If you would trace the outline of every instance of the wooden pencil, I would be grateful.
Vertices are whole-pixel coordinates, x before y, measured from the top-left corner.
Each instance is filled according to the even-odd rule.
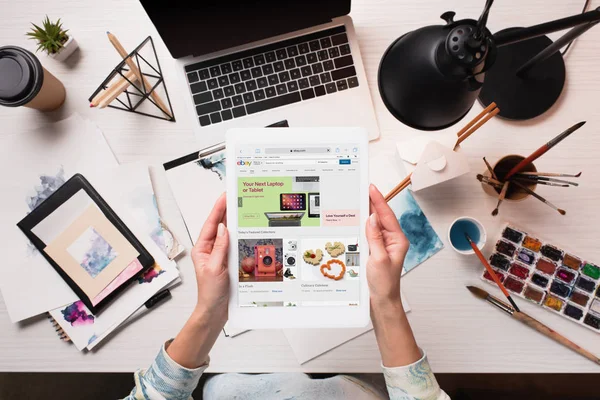
[[[111,90],[125,83],[129,84],[125,78],[119,74],[109,83],[105,89],[98,92],[94,98],[90,101],[90,107],[97,107],[102,100],[109,96]],[[135,81],[136,77],[132,72],[130,77],[126,72],[125,75],[131,81]]]
[[[490,104],[483,110],[472,120],[468,123],[458,132],[457,133],[457,137],[459,137],[465,133],[472,126],[480,119],[485,115],[487,114],[496,107],[496,104],[497,103],[493,102]]]
[[[98,102],[97,101],[96,107],[100,108],[104,108],[107,106],[130,86],[130,81],[132,82],[136,80],[136,76],[132,71],[128,71],[125,75],[126,79],[122,77],[116,84],[110,86],[105,92]]]
[[[119,54],[125,61],[129,67],[135,74],[143,89],[149,92],[152,88],[151,84],[138,68],[134,61],[128,56],[128,53],[121,44],[116,37],[116,36],[109,32],[107,32],[108,39],[113,45]],[[152,98],[158,106],[168,117],[172,118],[169,108],[165,105],[160,96],[156,91],[152,91],[150,94]]]
[[[481,121],[477,122],[473,128],[459,137],[456,143],[454,148],[455,148],[471,135],[480,127],[484,124],[490,119],[499,113],[500,109],[496,108],[490,113],[485,116]]]
[[[385,196],[385,201],[388,202],[399,193],[403,190],[410,185],[412,173],[408,175],[397,185]]]

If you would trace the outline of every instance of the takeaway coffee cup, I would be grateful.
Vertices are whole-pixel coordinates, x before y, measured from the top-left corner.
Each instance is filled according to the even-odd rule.
[[[63,84],[42,66],[37,57],[25,49],[15,46],[0,47],[0,105],[11,107],[23,106],[43,111],[51,111],[60,107],[64,102],[66,94]]]

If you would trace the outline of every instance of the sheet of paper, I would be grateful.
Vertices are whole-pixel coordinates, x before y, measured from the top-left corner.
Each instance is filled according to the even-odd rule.
[[[4,241],[3,248],[12,250],[4,253],[4,258],[0,266],[0,287],[11,321],[16,322],[78,300],[76,295],[28,240],[16,225],[19,221],[59,187],[75,173],[81,173],[89,179],[102,175],[107,170],[117,166],[117,162],[101,132],[94,124],[75,115],[67,119],[34,131],[16,133],[0,139],[0,168],[5,172],[3,196],[0,197],[0,234]]]
[[[373,329],[373,327],[370,323],[367,327],[361,328],[337,329],[285,329],[283,331],[299,363],[303,364],[343,344]],[[405,312],[410,312],[410,306],[402,294],[402,300]]]
[[[155,308],[149,309],[144,305],[142,305],[123,321],[115,324],[105,331],[102,335],[98,335],[86,348],[88,350],[92,350],[102,342],[114,333],[117,329],[134,322],[138,319],[143,317],[146,313],[150,312]],[[181,279],[182,278],[178,277],[159,291],[159,292],[166,289],[170,290],[172,289],[181,283]]]
[[[190,160],[182,164],[167,170],[166,175],[171,189],[183,218],[192,244],[196,241],[204,223],[219,196],[226,190],[225,183],[225,152],[221,151],[200,159]]]
[[[413,172],[425,149],[430,142],[435,141],[450,149],[454,149],[457,139],[456,135],[452,132],[443,132],[441,133],[425,133],[408,140],[396,144],[398,155],[407,174]]]

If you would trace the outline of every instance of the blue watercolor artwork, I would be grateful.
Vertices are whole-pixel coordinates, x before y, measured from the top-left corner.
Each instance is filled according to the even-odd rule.
[[[64,167],[61,166],[58,172],[54,175],[40,175],[39,177],[40,183],[34,187],[35,195],[27,197],[27,204],[31,212],[36,208],[45,200],[66,182]]]
[[[105,269],[118,255],[116,251],[93,227],[89,227],[82,235],[69,246],[67,250],[93,279]]]
[[[442,249],[444,245],[410,192],[405,190],[388,202],[394,212],[399,222],[401,227],[410,243],[409,250],[404,263],[404,273],[408,272],[434,255]]]
[[[195,163],[205,169],[210,170],[216,173],[220,180],[223,180],[226,175],[226,154],[224,150],[203,158],[202,158]]]

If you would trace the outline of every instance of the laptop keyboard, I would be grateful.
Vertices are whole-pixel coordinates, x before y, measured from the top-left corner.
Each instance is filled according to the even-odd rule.
[[[286,105],[345,90],[359,86],[345,26],[342,26],[282,41],[186,66],[187,77],[201,127],[214,124]]]

